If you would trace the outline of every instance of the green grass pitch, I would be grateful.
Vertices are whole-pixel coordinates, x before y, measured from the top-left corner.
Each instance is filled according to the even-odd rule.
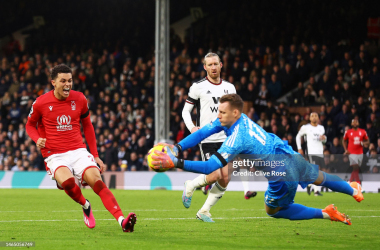
[[[194,193],[192,206],[188,209],[184,208],[181,201],[182,192],[161,190],[145,191],[112,190],[125,214],[132,211],[136,213],[138,220],[133,233],[123,233],[119,225],[103,206],[99,197],[89,189],[83,190],[85,197],[91,201],[94,215],[97,222],[95,229],[88,229],[83,222],[82,208],[70,199],[63,191],[55,190],[17,189],[0,189],[0,241],[34,241],[37,249],[328,249],[339,248],[380,249],[380,194],[364,194],[365,200],[359,204],[350,196],[330,192],[321,197],[309,196],[305,193],[297,193],[295,202],[308,206],[322,208],[329,204],[335,204],[341,212],[348,214],[352,220],[352,225],[348,226],[341,223],[318,219],[305,221],[293,221],[269,218],[264,211],[264,193],[260,191],[256,198],[245,200],[242,192],[227,192],[211,212],[216,223],[205,223],[195,219],[196,212],[203,204],[206,198],[199,190]]]

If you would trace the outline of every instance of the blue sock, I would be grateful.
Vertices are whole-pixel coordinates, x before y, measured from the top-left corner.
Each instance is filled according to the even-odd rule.
[[[276,218],[284,218],[292,220],[304,220],[320,218],[321,219],[323,218],[322,209],[318,209],[304,206],[300,204],[292,204],[286,207],[285,207],[280,210],[275,214],[269,216]]]
[[[322,182],[319,186],[324,186],[334,191],[347,194],[351,196],[353,195],[354,189],[346,182],[338,176],[330,174],[323,172],[324,178]]]

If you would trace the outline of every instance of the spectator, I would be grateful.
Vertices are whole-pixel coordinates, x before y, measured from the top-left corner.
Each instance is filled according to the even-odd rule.
[[[367,161],[366,165],[368,168],[368,172],[371,173],[378,173],[380,168],[380,160],[378,155],[375,149],[371,149],[373,150],[370,150],[370,156],[368,160]]]
[[[342,154],[344,153],[344,149],[342,145],[341,145],[338,137],[335,137],[333,140],[333,144],[331,146],[329,150],[331,154]]]

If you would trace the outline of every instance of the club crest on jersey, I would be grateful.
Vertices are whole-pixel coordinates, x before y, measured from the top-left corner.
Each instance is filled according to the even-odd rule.
[[[76,106],[75,101],[71,101],[71,108],[72,110],[76,110]]]
[[[57,131],[65,131],[72,130],[72,125],[70,125],[71,121],[71,117],[70,116],[62,115],[57,117],[57,123],[58,123],[57,127]]]

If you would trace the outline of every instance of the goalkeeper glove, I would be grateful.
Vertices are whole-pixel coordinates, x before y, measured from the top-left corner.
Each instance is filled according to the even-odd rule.
[[[182,147],[178,144],[173,145],[165,143],[159,143],[155,145],[154,146],[154,147],[160,145],[160,146],[164,146],[170,148],[173,153],[174,156],[177,157],[178,157],[181,151],[182,151]]]
[[[152,159],[153,159],[152,163],[155,167],[155,169],[168,169],[176,167],[177,168],[183,168],[184,164],[184,163],[183,159],[178,159],[175,155],[178,149],[178,148],[174,146],[174,147],[165,146],[166,153],[161,152],[157,150],[155,151],[155,155],[152,155]]]

